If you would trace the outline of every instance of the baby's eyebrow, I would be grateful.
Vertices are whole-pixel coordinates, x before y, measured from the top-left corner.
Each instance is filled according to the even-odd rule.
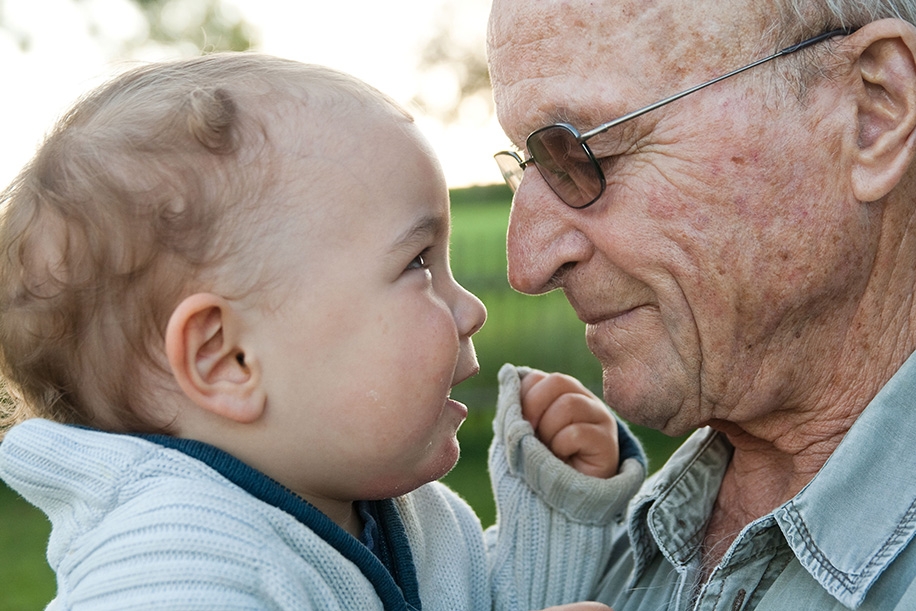
[[[433,238],[439,238],[447,233],[449,221],[446,217],[429,215],[423,217],[399,236],[395,241],[392,247],[391,251],[399,251],[416,244]]]

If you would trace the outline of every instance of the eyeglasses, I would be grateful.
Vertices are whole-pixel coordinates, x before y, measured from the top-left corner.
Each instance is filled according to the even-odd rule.
[[[497,153],[494,157],[506,182],[512,191],[516,191],[522,179],[525,168],[533,162],[546,182],[562,201],[572,208],[581,209],[593,204],[604,192],[606,185],[605,176],[597,159],[586,142],[591,138],[619,125],[716,83],[767,62],[796,52],[837,36],[845,36],[854,32],[855,28],[844,28],[830,31],[806,40],[723,75],[612,120],[582,134],[570,124],[561,122],[536,130],[529,135],[525,143],[530,157],[524,159],[515,151],[504,151]]]

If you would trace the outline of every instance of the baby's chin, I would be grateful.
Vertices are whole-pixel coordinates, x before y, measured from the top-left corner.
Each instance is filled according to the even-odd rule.
[[[423,465],[418,465],[412,475],[400,474],[386,478],[382,481],[378,481],[371,489],[366,491],[366,496],[359,500],[378,500],[400,496],[413,491],[427,484],[440,479],[449,473],[457,463],[460,456],[460,448],[457,437],[453,437],[435,456],[428,456]]]

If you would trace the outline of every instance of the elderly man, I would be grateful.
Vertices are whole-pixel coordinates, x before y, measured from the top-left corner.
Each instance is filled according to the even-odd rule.
[[[916,2],[861,0],[711,0],[494,0],[489,25],[489,58],[499,120],[518,151],[496,155],[507,181],[516,189],[508,235],[509,279],[516,290],[534,294],[561,288],[586,327],[588,345],[603,365],[605,400],[626,419],[676,435],[701,427],[634,498],[613,560],[594,594],[617,611],[636,609],[916,609],[916,356],[916,167]]]

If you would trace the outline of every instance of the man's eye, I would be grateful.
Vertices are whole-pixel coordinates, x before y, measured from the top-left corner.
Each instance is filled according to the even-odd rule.
[[[605,173],[610,173],[612,169],[618,162],[621,159],[621,155],[609,155],[596,159],[599,165]]]

